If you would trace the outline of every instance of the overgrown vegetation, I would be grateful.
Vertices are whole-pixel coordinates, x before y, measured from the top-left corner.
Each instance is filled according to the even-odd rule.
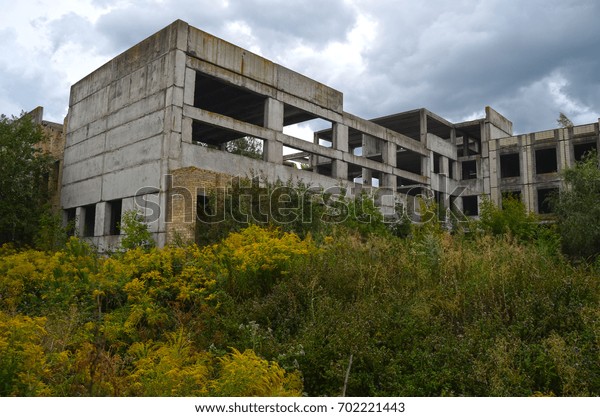
[[[497,235],[485,232],[453,235],[432,223],[406,239],[375,232],[362,234],[348,227],[336,227],[319,239],[252,225],[212,245],[159,248],[138,248],[100,258],[85,243],[73,238],[58,252],[18,251],[5,246],[0,253],[0,395],[142,395],[146,396],[275,395],[340,395],[351,355],[353,359],[346,389],[346,395],[411,396],[468,395],[473,396],[600,395],[600,364],[598,360],[600,268],[593,265],[572,266],[565,258],[548,254],[537,242],[522,240],[508,232]]]
[[[48,197],[48,178],[51,160],[48,155],[41,152],[38,145],[45,140],[40,126],[35,123],[29,116],[23,115],[19,118],[0,115],[0,244],[11,242],[18,245],[32,244],[40,227],[41,220],[48,212],[46,204]]]
[[[564,174],[568,189],[553,201],[559,225],[542,224],[518,200],[506,198],[501,209],[484,200],[480,219],[458,224],[450,232],[438,221],[437,208],[422,206],[424,224],[415,227],[404,219],[388,225],[368,195],[352,199],[320,192],[302,184],[259,185],[259,181],[241,180],[220,196],[217,192],[199,218],[198,243],[158,249],[135,212],[125,212],[121,224],[123,250],[102,257],[82,240],[67,237],[54,217],[36,219],[38,251],[8,244],[0,247],[0,396],[71,396],[336,396],[343,392],[350,396],[529,396],[533,395],[600,396],[600,272],[598,236],[600,181],[597,158],[593,155]]]
[[[570,169],[563,171],[562,175],[566,186],[553,200],[553,206],[559,220],[558,224],[561,237],[563,250],[567,255],[592,261],[600,254],[600,170],[598,166],[598,157],[596,153],[592,152]]]

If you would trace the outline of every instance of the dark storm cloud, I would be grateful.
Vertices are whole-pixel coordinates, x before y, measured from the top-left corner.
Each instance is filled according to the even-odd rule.
[[[599,108],[599,96],[588,91],[598,92],[598,61],[594,50],[600,42],[597,21],[600,4],[593,1],[575,1],[499,2],[428,2],[421,6],[404,5],[399,7],[398,2],[369,2],[370,12],[378,18],[380,35],[366,60],[369,64],[368,73],[386,74],[379,82],[369,87],[376,91],[383,91],[384,84],[392,85],[397,97],[371,109],[383,114],[415,107],[427,107],[444,117],[459,120],[490,105],[505,113],[521,131],[554,127],[554,120],[560,110],[545,89],[535,85],[550,76],[560,74],[567,84],[563,89],[564,93],[577,97],[582,107]],[[523,94],[539,94],[537,105],[547,116],[538,118],[528,103],[536,103],[535,97],[523,97]],[[551,121],[547,117],[549,107],[555,116]],[[515,97],[521,97],[523,105],[519,105]]]
[[[330,1],[234,0],[224,3],[213,0],[170,0],[151,2],[117,2],[109,0],[92,0],[94,5],[108,9],[96,20],[70,13],[46,24],[52,50],[40,56],[39,60],[53,60],[72,45],[72,51],[89,51],[109,59],[178,19],[243,47],[259,52],[268,58],[343,91],[346,111],[368,118],[424,107],[450,120],[459,121],[482,114],[485,106],[490,105],[512,120],[516,130],[521,132],[552,128],[561,110],[578,123],[596,122],[600,105],[600,59],[596,54],[600,41],[600,2],[593,0],[553,0],[511,1],[431,0],[424,2],[393,0],[334,0]],[[48,71],[42,68],[38,74],[20,74],[0,66],[0,91],[4,94],[10,87],[7,79],[21,79],[13,84],[27,84],[27,77],[40,85],[51,85],[52,77],[59,78],[62,72],[48,64]],[[49,97],[43,89],[37,90],[36,100],[49,107],[57,95],[53,86]],[[58,115],[65,107],[69,91],[66,87],[64,104],[52,110]],[[58,66],[68,67],[71,62],[56,62]],[[80,78],[95,69],[86,67]]]

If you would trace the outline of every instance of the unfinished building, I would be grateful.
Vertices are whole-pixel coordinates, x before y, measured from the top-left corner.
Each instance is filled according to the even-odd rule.
[[[488,106],[482,119],[453,124],[424,108],[369,120],[344,112],[342,93],[182,22],[177,21],[118,56],[71,87],[60,198],[65,220],[75,220],[78,234],[92,240],[101,249],[118,245],[121,214],[130,209],[144,210],[158,245],[166,245],[176,233],[192,239],[190,224],[195,222],[198,202],[206,198],[203,190],[226,185],[230,178],[259,173],[270,180],[301,181],[323,187],[343,187],[351,194],[360,188],[376,188],[387,191],[393,200],[405,200],[428,189],[440,205],[477,216],[479,199],[486,195],[500,205],[503,193],[517,194],[531,211],[546,212],[545,196],[560,185],[558,172],[598,145],[598,124],[513,136],[512,123]],[[261,142],[262,156],[259,160],[228,152],[228,145],[237,139],[250,137]],[[296,137],[291,126],[315,126],[311,141]]]

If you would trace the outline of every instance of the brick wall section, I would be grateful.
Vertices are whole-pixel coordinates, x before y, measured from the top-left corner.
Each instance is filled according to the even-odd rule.
[[[200,194],[206,194],[218,187],[226,187],[230,182],[232,177],[225,174],[193,167],[185,167],[170,172],[172,180],[172,186],[169,192],[167,207],[167,223],[166,227],[167,235],[167,244],[173,244],[178,238],[187,241],[195,241],[195,236],[196,214],[197,196]]]
[[[65,137],[63,125],[55,123],[43,121],[41,126],[47,141],[42,143],[40,147],[43,151],[49,153],[54,159],[54,164],[51,168],[48,185],[49,189],[49,194],[51,207],[55,212],[59,212],[60,208],[60,195],[63,161],[64,155]]]

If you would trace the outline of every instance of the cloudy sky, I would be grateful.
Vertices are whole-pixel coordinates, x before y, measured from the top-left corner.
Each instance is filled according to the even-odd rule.
[[[515,130],[521,133],[555,128],[559,112],[564,112],[576,124],[596,122],[600,114],[600,1],[594,0],[317,0],[18,0],[0,0],[0,113],[15,115],[40,105],[45,106],[45,120],[62,121],[67,111],[70,86],[116,55],[177,19],[182,19],[190,24],[342,91],[345,110],[365,118],[370,118],[425,107],[452,122],[480,118],[488,104],[513,121]]]

